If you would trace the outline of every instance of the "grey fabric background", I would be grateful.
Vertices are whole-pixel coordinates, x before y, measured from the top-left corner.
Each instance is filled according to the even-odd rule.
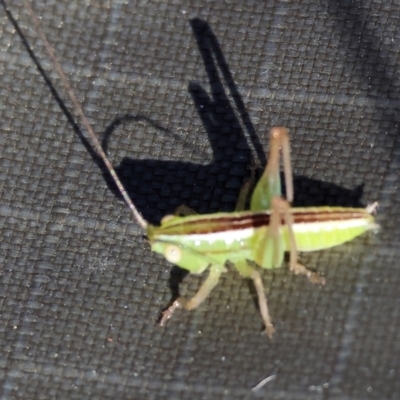
[[[261,322],[250,285],[231,269],[203,305],[193,312],[179,311],[163,329],[156,323],[162,309],[167,306],[182,274],[150,249],[84,136],[69,120],[33,62],[16,28],[20,29],[68,110],[71,106],[20,1],[1,1],[0,71],[0,232],[0,363],[1,399],[400,399],[400,297],[399,241],[400,1],[323,0],[207,1],[185,0],[31,1],[87,115],[120,173],[130,195],[146,218],[154,223],[183,203],[202,213],[233,209],[251,161],[265,165],[269,127],[279,123],[291,129],[296,205],[365,205],[378,199],[380,206],[377,218],[383,229],[331,250],[301,255],[303,263],[327,276],[326,287],[312,286],[305,278],[293,276],[286,267],[262,273],[277,334],[272,342],[261,334]],[[180,293],[193,294],[205,277],[186,276],[180,284]],[[270,375],[276,378],[254,393],[251,388]]]

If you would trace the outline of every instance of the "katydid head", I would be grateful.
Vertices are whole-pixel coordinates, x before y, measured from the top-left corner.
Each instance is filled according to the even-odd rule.
[[[174,264],[180,262],[182,258],[182,252],[180,247],[174,244],[167,244],[164,249],[164,257],[170,262]]]
[[[171,263],[180,267],[194,274],[200,274],[210,265],[210,261],[207,256],[198,252],[179,243],[175,243],[171,240],[162,240],[154,239],[150,240],[151,250],[162,255],[164,257]]]

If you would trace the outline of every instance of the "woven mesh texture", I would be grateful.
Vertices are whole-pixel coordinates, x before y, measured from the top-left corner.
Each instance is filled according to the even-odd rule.
[[[160,312],[169,304],[174,286],[183,274],[151,250],[82,132],[73,125],[39,72],[24,45],[26,39],[67,110],[72,109],[21,1],[3,0],[0,9],[0,234],[0,399],[342,399],[400,399],[400,345],[399,190],[400,136],[400,2],[392,0],[203,1],[193,0],[85,0],[81,1],[37,0],[31,2],[78,97],[131,196],[147,220],[155,224],[182,203],[201,213],[232,210],[252,160],[264,166],[268,149],[268,130],[273,125],[286,125],[291,132],[296,205],[365,205],[378,199],[380,203],[377,219],[383,229],[377,234],[370,233],[340,247],[300,256],[304,264],[323,273],[328,281],[322,289],[284,268],[262,272],[276,333],[273,342],[260,333],[262,328],[251,285],[230,269],[206,301],[195,312],[178,311],[163,329],[156,324]],[[188,275],[179,285],[182,294],[193,295],[205,277]],[[274,378],[256,391],[250,389],[269,375]]]

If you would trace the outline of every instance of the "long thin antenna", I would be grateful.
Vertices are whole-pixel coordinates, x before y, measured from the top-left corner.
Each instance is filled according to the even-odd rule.
[[[115,171],[112,164],[109,160],[102,148],[99,141],[88,120],[84,114],[79,102],[75,96],[67,78],[64,73],[55,55],[55,51],[48,41],[44,33],[41,28],[40,23],[35,14],[31,6],[27,0],[23,0],[24,5],[29,12],[37,33],[41,39],[57,73],[65,88],[75,111],[79,116],[82,124],[86,129],[92,141],[97,152],[103,161],[111,176],[128,206],[132,212],[135,219],[140,226],[146,231],[148,224],[131,200]]]

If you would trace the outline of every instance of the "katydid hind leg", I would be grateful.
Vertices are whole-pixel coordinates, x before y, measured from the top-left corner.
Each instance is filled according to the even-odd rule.
[[[298,262],[298,257],[295,238],[293,230],[293,219],[292,215],[290,211],[290,204],[285,200],[281,198],[273,198],[273,213],[277,213],[282,216],[284,220],[287,227],[288,235],[288,241],[290,257],[290,270],[295,274],[306,275],[311,283],[324,285],[326,282],[325,278],[321,276],[316,272],[311,271],[304,266]]]
[[[253,252],[254,260],[257,264],[265,269],[271,269],[280,267],[283,261],[285,248],[284,245],[284,241],[281,232],[281,214],[280,209],[276,206],[280,199],[279,197],[275,197],[272,201],[272,207],[270,217],[269,225],[260,229],[255,236]]]
[[[326,281],[327,280],[318,273],[310,270],[301,264],[300,263],[296,263],[296,265],[291,270],[294,274],[298,275],[304,275],[308,278],[311,283],[316,284],[325,285]]]
[[[188,299],[182,296],[175,300],[162,314],[159,324],[162,326],[166,323],[167,320],[171,318],[174,313],[176,309],[181,308],[188,310],[192,310],[198,307],[209,295],[213,289],[218,283],[221,274],[224,270],[224,268],[220,266],[211,266],[209,270],[209,275],[203,283],[197,292],[192,298]]]
[[[280,152],[282,152],[286,190],[286,197],[289,202],[292,202],[293,198],[293,180],[290,153],[290,147],[288,131],[285,127],[273,127],[270,132],[270,148],[267,166],[266,167],[254,190],[251,200],[250,210],[255,211],[270,210],[273,197],[281,197],[280,162]]]

